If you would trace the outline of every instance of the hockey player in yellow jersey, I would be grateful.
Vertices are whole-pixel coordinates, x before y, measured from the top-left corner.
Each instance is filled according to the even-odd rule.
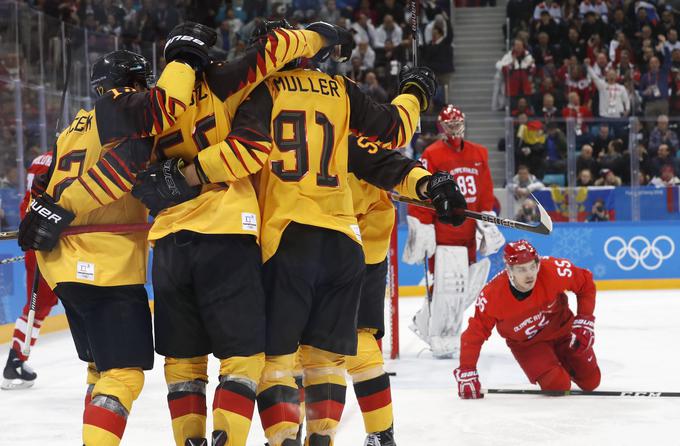
[[[295,352],[300,344],[303,365],[308,433],[306,443],[312,445],[331,444],[344,402],[344,356],[356,352],[356,312],[364,266],[359,232],[347,179],[348,152],[347,139],[350,130],[390,147],[398,147],[407,143],[413,132],[421,107],[426,107],[436,85],[430,69],[405,69],[401,83],[401,94],[390,104],[378,105],[365,96],[354,83],[343,77],[332,77],[317,71],[298,69],[274,74],[243,103],[235,117],[231,134],[223,145],[210,147],[200,152],[190,164],[171,176],[172,183],[180,182],[187,185],[199,183],[234,182],[261,169],[258,190],[262,221],[261,241],[267,304],[267,361],[258,390],[258,408],[269,444],[273,446],[294,444],[299,424],[298,391],[293,378]],[[136,187],[142,200],[152,205],[157,197],[169,196],[168,183],[148,176]],[[451,207],[446,191],[432,188]]]
[[[20,229],[19,240],[22,249],[35,249],[40,271],[63,303],[79,358],[88,363],[86,403],[83,418],[83,443],[88,446],[119,445],[133,402],[141,392],[144,380],[143,371],[153,367],[153,347],[151,319],[144,283],[146,279],[147,245],[145,233],[87,233],[59,239],[59,233],[70,223],[77,225],[146,223],[148,214],[144,206],[127,193],[122,199],[105,206],[88,193],[73,193],[82,187],[68,188],[71,184],[85,185],[84,175],[102,192],[116,189],[129,191],[134,180],[129,173],[143,168],[151,155],[151,139],[121,141],[121,137],[130,133],[130,122],[152,120],[158,125],[148,133],[168,127],[181,113],[190,99],[195,77],[193,68],[181,62],[170,62],[156,87],[150,93],[154,111],[143,113],[138,100],[123,100],[88,111],[81,110],[58,138],[45,194],[33,201]],[[152,85],[149,63],[142,56],[126,51],[114,51],[93,64],[92,85],[98,93],[116,97],[126,92],[143,91]],[[126,161],[111,155],[114,145],[118,152],[129,154]],[[104,163],[107,169],[97,172],[88,169],[98,163]]]
[[[194,90],[181,101],[157,89],[146,95],[127,89],[112,90],[97,102],[97,108],[115,110],[123,103],[133,105],[128,112],[108,116],[110,120],[121,119],[130,127],[119,136],[141,136],[160,132],[156,145],[157,153],[162,156],[165,149],[179,153],[184,138],[190,146],[186,151],[189,160],[203,144],[216,143],[226,136],[233,111],[243,96],[262,80],[264,75],[277,69],[293,57],[311,56],[326,44],[332,45],[335,31],[330,25],[317,24],[326,37],[314,31],[276,31],[249,49],[244,57],[228,64],[213,64],[205,69],[206,74],[194,85],[193,76],[190,83]],[[168,357],[165,367],[173,427],[177,444],[202,444],[205,440],[205,386],[207,379],[207,357],[193,354],[188,357]],[[260,378],[256,367],[244,367],[245,363],[261,362],[260,358],[230,357],[223,359],[220,373],[222,382],[217,388],[214,408],[215,444],[227,444],[227,430],[230,434],[229,445],[244,445],[252,413],[252,399],[247,391],[250,382]],[[66,189],[61,198],[71,197],[72,202],[84,203],[88,210],[103,206],[125,197],[137,172],[129,167],[140,153],[124,147],[116,147]],[[166,62],[182,55],[188,64],[200,70],[202,48],[200,42],[202,28],[196,24],[186,23],[171,31],[165,53]],[[218,322],[206,321],[212,336],[220,342],[228,342],[240,349],[239,331],[223,320]],[[250,207],[257,210],[256,199],[250,188],[231,188],[230,196],[236,203],[236,209],[247,206],[248,200],[256,204]],[[224,216],[235,210],[231,206],[215,216],[223,223],[212,227],[212,231],[235,232],[233,224],[229,226]],[[257,294],[245,287],[239,290],[243,300],[251,299],[252,308],[257,308]],[[177,338],[192,338],[194,333],[181,332],[188,327],[180,324],[174,328]],[[203,190],[219,202],[228,189]],[[259,253],[253,240],[252,258],[251,265],[259,265]],[[194,322],[197,314],[178,309],[181,314]],[[207,291],[204,296],[216,302],[223,297]],[[177,46],[181,43],[195,46],[186,48],[183,54],[177,54]],[[253,234],[253,225],[242,225],[239,219],[238,231],[246,229]],[[223,280],[224,274],[213,276],[212,287],[218,289],[217,277]],[[202,338],[200,349],[211,348],[210,342]],[[256,292],[259,285],[259,275],[252,278]],[[225,331],[234,334],[230,340],[223,341]],[[111,168],[121,168],[122,172],[112,176]],[[232,274],[239,274],[224,264],[223,269]],[[223,247],[217,251],[221,258],[227,250]],[[178,36],[194,36],[190,39],[172,39]],[[177,119],[183,110],[189,118]],[[221,260],[204,269],[209,272]],[[165,108],[157,104],[158,99],[164,100]],[[238,308],[230,317],[239,317]],[[179,77],[174,81],[184,85]],[[215,261],[214,254],[208,261]],[[220,311],[225,311],[223,302]]]
[[[352,378],[355,394],[361,410],[367,435],[365,446],[395,446],[390,381],[383,368],[384,362],[378,342],[384,335],[384,303],[388,268],[387,257],[395,215],[395,209],[390,198],[386,192],[396,188],[400,194],[410,198],[427,199],[427,187],[433,176],[418,162],[403,156],[397,151],[384,151],[375,143],[362,139],[350,137],[349,145],[356,145],[363,149],[364,157],[378,157],[383,166],[392,166],[388,170],[392,175],[381,175],[378,181],[366,182],[362,170],[367,163],[359,156],[354,157],[350,167],[349,183],[352,190],[353,203],[361,234],[366,266],[357,319],[358,338],[357,355],[347,357],[346,365],[348,373]],[[458,198],[451,198],[458,203],[455,207],[465,208],[464,196],[459,194]],[[465,218],[459,215],[451,224],[460,224]],[[438,178],[449,176],[447,173],[437,173]],[[403,186],[410,183],[411,187]]]

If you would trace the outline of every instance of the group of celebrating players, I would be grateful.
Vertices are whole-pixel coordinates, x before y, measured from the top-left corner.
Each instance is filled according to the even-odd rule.
[[[216,39],[214,30],[189,21],[170,31],[164,53],[167,65],[154,87],[147,60],[131,52],[114,51],[93,64],[91,84],[99,96],[93,110],[81,110],[59,137],[46,173],[33,178],[32,199],[19,229],[19,246],[35,255],[41,279],[62,301],[79,358],[88,363],[83,430],[84,445],[119,445],[128,415],[144,384],[144,371],[153,368],[154,350],[165,357],[164,368],[173,433],[176,445],[206,445],[207,354],[220,359],[219,381],[213,400],[211,445],[245,445],[256,403],[269,446],[300,445],[303,419],[306,424],[305,446],[332,445],[345,402],[346,372],[351,376],[367,432],[366,445],[395,445],[390,386],[377,340],[382,336],[387,252],[395,211],[386,191],[394,190],[409,198],[432,201],[435,211],[409,223],[411,260],[418,261],[436,255],[434,291],[414,325],[438,357],[455,357],[459,337],[461,363],[455,373],[461,398],[482,396],[475,367],[481,346],[495,324],[532,382],[547,388],[569,386],[572,378],[580,387],[594,388],[599,382],[599,369],[592,353],[594,290],[591,274],[559,259],[540,259],[531,245],[523,241],[505,245],[507,268],[478,294],[489,268],[475,268],[474,232],[479,229],[487,253],[500,250],[505,240],[494,226],[468,223],[460,210],[469,207],[490,212],[493,197],[485,150],[463,139],[464,117],[456,108],[446,108],[439,120],[446,137],[433,157],[424,156],[422,164],[392,150],[408,144],[437,87],[433,73],[425,67],[405,67],[400,74],[399,95],[389,104],[376,104],[348,79],[303,68],[306,59],[348,58],[354,42],[343,28],[317,21],[305,30],[292,30],[280,23],[264,23],[244,56],[231,62],[213,62],[207,52]],[[149,242],[153,243],[154,325],[144,288]],[[463,236],[434,240],[430,225],[458,226]],[[468,329],[460,336],[462,310],[477,296],[477,309]],[[564,288],[577,292],[580,313],[575,319],[568,308]],[[460,269],[449,285],[443,268],[452,257]],[[448,150],[456,167],[439,166],[435,160]],[[454,304],[454,323],[434,321]],[[62,234],[69,226],[83,226],[86,232]],[[149,232],[134,230],[147,224],[149,213],[154,217]],[[10,360],[22,362],[26,358],[10,352]]]

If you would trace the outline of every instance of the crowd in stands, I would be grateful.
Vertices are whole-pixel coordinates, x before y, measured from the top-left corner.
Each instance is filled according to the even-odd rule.
[[[631,156],[637,157],[640,166],[639,183],[643,185],[667,186],[680,184],[680,150],[677,131],[680,120],[680,11],[673,8],[672,3],[652,0],[507,0],[508,25],[503,28],[512,40],[512,48],[495,64],[504,87],[506,111],[515,118],[516,137],[514,143],[516,166],[528,168],[530,174],[548,183],[552,181],[564,183],[566,170],[567,134],[566,118],[574,118],[575,149],[578,154],[577,185],[631,185]],[[639,117],[632,127],[629,117]]]
[[[40,147],[40,132],[50,128],[47,146],[54,140],[51,130],[59,113],[59,98],[62,86],[60,48],[61,22],[67,25],[75,71],[79,65],[83,73],[73,75],[69,89],[75,88],[73,78],[82,78],[83,91],[87,92],[88,78],[83,61],[87,55],[91,63],[98,57],[116,48],[134,51],[142,54],[150,60],[156,54],[156,65],[160,71],[164,65],[162,54],[166,35],[177,24],[187,20],[196,21],[215,28],[219,34],[213,53],[215,58],[230,60],[243,53],[258,20],[287,20],[293,27],[302,29],[310,23],[320,20],[339,25],[352,30],[357,44],[348,62],[340,64],[330,62],[321,67],[332,74],[344,74],[359,84],[362,89],[379,102],[389,101],[396,93],[398,69],[411,60],[412,37],[408,2],[403,0],[56,0],[19,0],[17,5],[31,8],[29,14],[20,14],[19,46],[15,45],[11,19],[12,2],[0,6],[0,68],[0,135],[0,230],[16,227],[19,215],[11,208],[18,204],[17,193],[20,188],[17,167],[17,140],[15,118],[15,93],[11,84],[12,79],[19,76],[26,87],[22,89],[24,162],[27,166],[35,156],[50,147]],[[433,69],[441,86],[447,84],[453,71],[453,31],[448,0],[421,1],[419,23],[419,63]],[[35,84],[43,85],[50,94],[46,103],[47,122],[41,128]],[[39,83],[37,79],[39,70],[31,68],[44,53],[45,79]],[[436,113],[444,103],[443,88],[435,98],[431,111]],[[42,37],[29,31],[37,29],[37,12],[44,13]],[[71,104],[75,111],[85,104]],[[21,49],[18,57],[15,51],[17,47]],[[42,44],[44,52],[37,50]]]

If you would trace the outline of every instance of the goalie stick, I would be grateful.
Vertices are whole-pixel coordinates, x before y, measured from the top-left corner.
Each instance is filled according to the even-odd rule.
[[[553,226],[552,220],[541,204],[532,194],[532,197],[537,205],[540,213],[540,220],[538,224],[529,224],[513,220],[497,217],[479,212],[467,210],[462,211],[467,218],[483,221],[497,225],[504,226],[510,228],[539,234],[548,235],[552,232]],[[423,201],[406,197],[393,193],[389,193],[391,199],[395,201],[406,203],[431,209],[435,208],[429,201]]]
[[[557,391],[548,391],[532,389],[482,389],[482,394],[497,394],[520,395],[533,395],[556,396],[607,396],[630,397],[680,397],[680,392],[664,392],[642,391],[583,391],[579,390]]]

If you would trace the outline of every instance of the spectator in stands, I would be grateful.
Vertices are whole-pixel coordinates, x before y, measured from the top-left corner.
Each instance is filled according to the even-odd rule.
[[[627,185],[631,184],[631,150],[626,150],[620,160],[619,164],[615,170],[622,179],[623,184]],[[640,143],[635,145],[634,149],[632,150],[633,156],[637,156],[640,175],[644,172],[650,172],[650,164],[646,149],[644,144]],[[646,184],[648,181],[644,182],[639,184]]]
[[[596,35],[601,36],[606,33],[606,26],[600,18],[599,19],[595,12],[590,11],[585,14],[585,18],[581,26],[581,38],[586,41],[590,40],[592,36]]]
[[[577,179],[577,186],[582,187],[588,187],[594,185],[593,175],[590,169],[583,169],[579,171]]]
[[[444,20],[444,28],[439,24],[435,24],[432,29],[432,41],[422,46],[422,52],[424,64],[433,70],[437,78],[438,83],[441,88],[449,84],[450,77],[454,70],[452,40],[453,42],[453,31],[449,20]]]
[[[559,4],[551,0],[544,0],[544,2],[538,3],[534,9],[533,18],[535,20],[539,20],[542,12],[547,11],[553,20],[559,23],[562,18],[562,12]]]
[[[659,175],[651,179],[650,184],[656,187],[665,187],[676,186],[680,185],[680,179],[675,174],[675,169],[673,165],[669,164],[666,164],[661,167]]]
[[[585,63],[589,74],[599,93],[599,116],[607,121],[611,124],[616,135],[620,135],[625,124],[623,118],[627,117],[630,112],[630,99],[627,91],[625,87],[617,82],[617,73],[613,70],[606,71],[606,82],[598,78],[590,64],[590,60],[586,59]]]
[[[508,0],[506,7],[506,16],[509,20],[510,30],[506,29],[507,25],[503,24],[504,32],[504,36],[507,37],[507,33],[509,32],[511,36],[515,35],[519,29],[529,29],[532,17],[532,9],[531,9],[533,2],[530,0]]]
[[[351,25],[351,29],[355,32],[355,41],[358,43],[362,41],[367,41],[371,47],[374,47],[375,38],[376,30],[374,26],[369,18],[366,14],[360,13],[357,17],[356,21]]]
[[[631,35],[632,37],[633,32],[631,23],[625,15],[624,11],[622,7],[617,7],[613,13],[613,17],[608,23],[608,40],[610,40],[617,37],[618,32],[622,32],[627,35]]]
[[[525,223],[534,223],[540,221],[540,211],[539,211],[535,201],[530,198],[526,198],[522,203],[520,208],[516,214],[514,220]]]
[[[620,59],[618,63],[614,64],[610,64],[610,66],[617,74],[617,82],[623,83],[628,80],[633,80],[634,82],[638,82],[640,78],[640,74],[636,67],[630,60],[630,53],[626,50],[622,50],[620,54]]]
[[[650,174],[654,176],[659,176],[663,166],[668,164],[672,165],[676,164],[676,159],[671,153],[669,146],[666,144],[661,144],[658,149],[656,156],[652,157],[650,165]]]
[[[534,117],[534,111],[528,101],[525,97],[521,97],[517,100],[517,104],[516,108],[511,111],[511,116],[518,116],[524,113],[528,117]]]
[[[618,163],[622,156],[624,146],[622,139],[615,139],[610,141],[605,151],[601,151],[598,155],[598,162],[601,168],[606,168],[615,171],[615,173],[619,173],[616,168],[618,167]]]
[[[587,169],[592,173],[595,172],[599,172],[600,168],[599,164],[593,155],[593,150],[592,145],[586,144],[582,146],[579,156],[577,158],[577,163],[576,168],[577,172]]]
[[[651,131],[649,139],[649,151],[652,156],[656,155],[658,149],[661,144],[667,144],[672,154],[676,153],[680,146],[677,133],[669,128],[669,119],[667,115],[662,114],[657,117],[657,123],[653,130]]]
[[[534,22],[531,29],[531,38],[532,42],[537,42],[538,34],[545,33],[551,42],[559,42],[560,31],[559,27],[555,20],[551,17],[548,11],[542,11],[539,20],[535,21]]]
[[[543,97],[542,105],[537,115],[537,117],[541,118],[546,125],[553,121],[560,116],[560,111],[555,107],[554,98],[552,94],[546,93]]]
[[[384,16],[382,24],[375,30],[374,47],[376,54],[376,58],[378,65],[385,65],[386,61],[397,60],[403,61],[403,50],[402,45],[403,33],[401,27],[396,24],[393,17],[389,14]]]
[[[335,23],[341,17],[341,13],[338,9],[336,5],[336,0],[326,0],[321,8],[320,7],[319,16],[320,20],[330,23]]]
[[[546,136],[543,130],[543,124],[539,121],[529,121],[524,125],[520,125],[518,131],[519,142],[516,144],[515,159],[518,164],[524,164],[534,173],[540,178],[542,178],[545,170],[545,142]]]
[[[600,152],[604,151],[608,148],[609,144],[614,138],[610,131],[610,127],[606,123],[602,123],[599,127],[597,136],[593,140],[592,145],[594,152],[594,156],[598,159]]]
[[[377,15],[376,19],[378,23],[384,23],[384,18],[389,14],[394,20],[397,23],[401,26],[405,25],[405,19],[404,8],[401,3],[398,3],[394,0],[384,0],[380,2],[376,2],[375,8]]]
[[[538,76],[540,77],[553,76],[556,71],[556,65],[558,53],[557,47],[551,43],[551,40],[549,36],[546,32],[539,32],[537,39],[537,43],[532,50],[532,56],[534,57]]]
[[[680,50],[673,50],[671,54],[672,62],[670,77],[671,95],[669,101],[669,116],[676,117],[680,116]]]
[[[350,63],[350,68],[346,75],[349,79],[359,84],[363,83],[366,71],[366,70],[363,66],[360,58],[356,56],[352,56]]]
[[[351,58],[358,58],[361,63],[361,67],[365,70],[374,69],[376,55],[374,50],[369,46],[368,41],[360,41],[352,53]]]
[[[576,119],[575,126],[576,141],[577,147],[582,145],[591,141],[592,137],[589,131],[589,123],[593,116],[590,108],[581,105],[580,98],[577,92],[571,92],[568,96],[568,105],[562,109],[562,118],[572,118]]]
[[[661,114],[667,115],[669,110],[669,101],[668,97],[669,87],[669,77],[671,62],[670,53],[666,48],[663,66],[658,57],[652,57],[649,62],[649,71],[641,76],[639,88],[643,101],[645,118],[650,118],[654,119]],[[665,40],[664,36],[659,36],[660,42]]]
[[[590,12],[598,19],[604,22],[608,22],[608,8],[606,2],[602,0],[583,0],[579,7],[579,14],[581,18],[587,17]]]
[[[520,164],[518,168],[517,173],[513,178],[509,185],[509,187],[518,203],[522,202],[529,197],[531,193],[537,190],[543,189],[545,186],[537,177],[532,174],[528,166]]]
[[[529,96],[533,93],[532,78],[535,67],[534,60],[532,56],[526,49],[524,41],[515,38],[512,50],[504,55],[502,59],[496,63],[496,68],[503,71],[506,88],[506,97],[510,99],[510,103],[511,109],[516,108],[517,100],[521,97]]]
[[[592,83],[582,64],[578,60],[575,56],[572,56],[566,71],[565,84],[567,92],[576,92],[579,96],[582,104],[589,105],[593,94]]]
[[[577,27],[571,26],[568,30],[566,42],[562,42],[561,48],[562,52],[561,59],[570,59],[573,55],[579,60],[583,60],[586,56],[586,51],[584,42],[581,38],[580,33]]]
[[[551,122],[547,124],[547,131],[545,143],[545,169],[546,173],[564,173],[566,168],[567,146],[566,137],[555,122]]]
[[[620,61],[620,57],[621,51],[626,50],[633,60],[635,54],[626,34],[622,31],[617,31],[616,39],[611,41],[609,47],[609,59],[615,63],[617,63]]]
[[[231,48],[233,44],[234,33],[232,31],[228,20],[223,20],[220,25],[217,29],[217,40],[215,46],[223,51],[228,53]]]
[[[592,67],[593,71],[597,76],[600,79],[604,80],[606,71],[611,67],[608,60],[606,53],[603,51],[597,53],[594,57],[595,62]],[[594,60],[589,56],[590,61]]]
[[[609,215],[604,206],[604,200],[598,197],[595,201],[591,209],[591,212],[585,221],[590,222],[600,222],[609,221]]]
[[[443,12],[436,15],[434,19],[429,22],[425,27],[423,31],[423,43],[428,44],[432,42],[432,31],[436,25],[438,27],[444,32],[444,36],[448,36],[447,25],[446,21],[449,21],[448,16],[445,12]]]
[[[664,48],[669,50],[671,52],[676,49],[680,49],[680,42],[678,39],[678,33],[677,29],[673,28],[664,33],[668,39],[664,43]]]
[[[600,178],[597,179],[594,184],[596,186],[613,186],[617,187],[622,185],[622,181],[620,177],[616,176],[612,170],[607,168],[600,169]]]
[[[368,71],[365,76],[365,80],[361,87],[361,90],[377,102],[380,103],[384,103],[388,102],[388,96],[386,92],[379,83],[377,78],[374,72]]]

